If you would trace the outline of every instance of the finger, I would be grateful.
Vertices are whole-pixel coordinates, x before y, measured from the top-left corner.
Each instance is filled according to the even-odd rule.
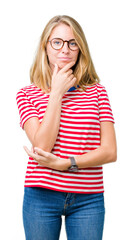
[[[73,60],[72,62],[70,62],[63,67],[60,71],[61,72],[65,72],[69,70],[75,63]]]
[[[71,74],[72,76],[73,71],[71,68],[70,70],[68,70],[66,74],[67,74],[67,76],[68,78]]]
[[[31,153],[32,151],[34,154],[34,149],[32,145],[31,149]]]
[[[39,148],[35,147],[34,150],[37,154],[42,155],[40,156],[48,157],[49,153]]]
[[[77,79],[75,76],[72,80],[73,85],[76,83]]]
[[[32,152],[25,146],[24,145],[24,149],[28,155],[30,157],[34,159],[36,159],[37,156],[38,155]]]
[[[67,79],[69,81],[71,81],[74,77],[74,75],[72,74],[68,76]]]
[[[53,72],[53,79],[55,77],[58,72],[58,66],[55,62],[55,66]]]
[[[29,150],[26,146],[23,146],[24,149],[29,156],[30,151]]]
[[[72,82],[73,81],[74,82],[78,79],[72,74],[67,78],[69,82],[70,80]]]
[[[76,81],[77,81],[76,77],[71,78],[73,79],[69,79],[69,88],[70,88],[75,85]]]

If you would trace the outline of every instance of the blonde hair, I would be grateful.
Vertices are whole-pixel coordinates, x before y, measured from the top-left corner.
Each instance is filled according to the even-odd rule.
[[[94,65],[91,58],[87,42],[83,31],[81,27],[77,21],[71,17],[69,16],[63,15],[54,17],[49,21],[44,29],[42,34],[40,40],[37,52],[32,66],[30,70],[30,77],[31,83],[34,83],[37,87],[41,88],[44,92],[49,92],[50,86],[51,88],[51,83],[52,73],[49,65],[47,56],[46,51],[46,46],[50,35],[52,31],[55,27],[61,23],[63,23],[71,27],[72,30],[76,40],[80,49],[77,61],[73,70],[73,74],[77,79],[75,86],[75,88],[77,84],[84,90],[85,90],[85,86],[95,84],[100,82],[100,80],[95,70]]]

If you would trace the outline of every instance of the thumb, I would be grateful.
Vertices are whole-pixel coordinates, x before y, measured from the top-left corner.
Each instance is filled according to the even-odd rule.
[[[58,72],[58,66],[55,62],[55,66],[53,72],[53,76],[52,77],[54,78]]]

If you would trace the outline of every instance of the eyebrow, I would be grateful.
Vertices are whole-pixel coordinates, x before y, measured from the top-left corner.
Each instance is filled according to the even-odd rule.
[[[77,40],[73,38],[69,40],[62,40],[64,39],[57,37],[52,38],[51,40],[55,39],[59,39],[64,41],[68,41],[67,42],[72,40],[76,41]]]

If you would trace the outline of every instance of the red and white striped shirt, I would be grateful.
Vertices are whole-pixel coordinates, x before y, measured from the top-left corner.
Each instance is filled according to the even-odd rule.
[[[114,123],[114,120],[109,100],[105,87],[100,84],[96,84],[92,86],[87,86],[87,90],[80,92],[81,88],[66,92],[62,99],[62,103],[60,125],[58,135],[54,146],[51,152],[63,160],[63,158],[68,158],[71,156],[80,155],[96,149],[100,146],[100,121],[110,121]],[[92,167],[81,169],[77,172],[74,173],[66,171],[60,171],[44,167],[40,165],[30,157],[29,158],[25,179],[25,187],[41,187],[63,192],[84,193],[99,193],[104,192],[103,179],[103,173],[102,166]],[[20,126],[23,128],[25,122],[30,118],[37,117],[41,123],[48,104],[49,94],[43,93],[41,89],[32,84],[31,85],[23,88],[18,92],[16,98],[20,116]]]

